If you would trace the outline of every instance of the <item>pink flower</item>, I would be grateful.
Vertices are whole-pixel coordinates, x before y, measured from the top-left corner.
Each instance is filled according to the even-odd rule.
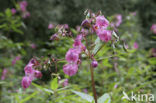
[[[102,29],[98,29],[97,32],[97,34],[100,39],[101,40],[105,42],[109,42],[107,41],[111,40],[111,31]]]
[[[50,40],[59,40],[59,37],[57,33],[53,34],[50,38]]]
[[[48,26],[48,29],[50,29],[54,28],[54,25],[50,23]]]
[[[7,69],[3,69],[2,76],[1,75],[1,80],[4,80],[6,77],[6,75],[8,71]]]
[[[33,49],[37,49],[35,48],[37,47],[35,43],[33,43],[29,46]]]
[[[82,21],[81,26],[88,28],[90,27],[90,23],[89,20],[86,19]]]
[[[128,44],[125,44],[125,48],[128,49],[129,48]]]
[[[120,27],[120,25],[122,22],[122,15],[121,14],[117,14],[116,17],[117,20],[115,24],[117,28],[119,25]]]
[[[31,78],[27,76],[23,77],[21,84],[24,89],[29,87],[31,83]]]
[[[68,79],[65,79],[63,83],[63,87],[66,87],[68,84]]]
[[[72,76],[76,74],[78,70],[78,65],[76,64],[69,63],[71,64],[67,64],[63,66],[63,70],[66,75]]]
[[[21,59],[21,56],[16,56],[15,59],[12,60],[12,65],[15,65],[17,63],[15,62]]]
[[[70,48],[66,54],[66,57],[65,57],[68,62],[71,63],[71,62],[74,63],[72,62],[76,63],[78,61],[79,57],[78,51],[75,49],[71,48],[71,50]]]
[[[136,41],[133,45],[134,48],[137,49],[138,49],[139,46],[137,42]]]
[[[153,24],[151,27],[151,31],[155,34],[156,34],[156,24]]]
[[[83,37],[81,34],[79,35],[78,35],[74,42],[73,46],[76,50],[77,48],[78,53],[82,53],[80,52],[85,51],[86,47],[81,43],[81,41]]]
[[[19,3],[21,11],[24,12],[26,11],[26,8],[28,4],[27,5],[27,1],[22,1]]]
[[[36,70],[35,71],[34,77],[35,76],[37,78],[41,78],[42,77],[42,73],[40,71]]]
[[[114,88],[117,88],[119,86],[116,84],[115,83]]]
[[[69,28],[68,24],[64,24],[63,26],[66,30],[67,29]]]
[[[96,19],[96,25],[102,27],[100,26],[108,27],[109,23],[109,21],[103,16],[97,16]]]
[[[76,28],[78,32],[80,32],[84,35],[87,35],[88,34],[88,30],[83,28],[80,29],[80,26],[77,26]],[[80,31],[80,30],[81,30],[82,31]]]
[[[25,66],[24,70],[26,75],[33,75],[35,71],[34,70],[32,66],[34,65],[31,64],[29,64]]]
[[[98,62],[95,60],[93,60],[92,63],[91,63],[93,68],[96,68],[98,66]]]
[[[14,8],[12,8],[11,11],[13,15],[16,13],[16,9]]]

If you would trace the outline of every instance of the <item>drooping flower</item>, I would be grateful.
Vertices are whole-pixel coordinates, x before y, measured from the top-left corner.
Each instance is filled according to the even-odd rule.
[[[138,49],[139,46],[137,42],[134,42],[133,47],[136,49]]]
[[[13,15],[16,14],[16,9],[14,8],[12,8],[11,11]]]
[[[29,64],[25,66],[24,70],[26,75],[33,75],[35,71],[34,70],[32,66],[33,66],[33,64]]]
[[[110,30],[98,29],[97,34],[100,39],[101,40],[105,42],[109,42],[107,41],[111,40],[112,35]]]
[[[151,31],[155,34],[156,34],[156,24],[153,24],[151,27]]]
[[[76,63],[78,61],[79,55],[78,53],[80,53],[76,50],[78,49],[71,48],[71,50],[70,48],[66,54],[65,59],[70,63]]]
[[[63,66],[63,70],[66,75],[72,76],[76,74],[78,70],[78,65],[77,64],[69,63],[71,64],[66,64]]]
[[[68,79],[65,79],[62,85],[64,86],[62,87],[66,87],[68,84]]]
[[[90,27],[90,23],[89,20],[86,19],[82,21],[81,26],[86,27],[84,28],[89,28]]]
[[[5,69],[3,69],[2,76],[1,75],[1,80],[4,80],[6,77],[6,75],[8,71],[5,67]]]
[[[83,51],[85,51],[86,48],[81,41],[83,37],[81,34],[79,35],[78,35],[74,41],[73,46],[76,50],[77,49],[78,54],[79,53]]]
[[[108,27],[109,23],[109,21],[103,16],[97,16],[96,19],[96,25],[101,27],[102,26],[106,28]]]
[[[28,76],[24,76],[26,77],[23,77],[21,84],[24,89],[29,87],[32,81],[30,77]]]
[[[96,68],[98,66],[98,62],[95,60],[93,60],[92,63],[91,63],[93,68]]]
[[[41,78],[42,77],[42,73],[40,71],[36,70],[35,69],[34,76],[37,78]]]

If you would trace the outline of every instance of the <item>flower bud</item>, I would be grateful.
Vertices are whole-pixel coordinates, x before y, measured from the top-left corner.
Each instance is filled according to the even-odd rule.
[[[90,26],[89,20],[86,19],[82,21],[81,26],[86,27],[84,28],[89,28]]]
[[[93,68],[96,68],[98,66],[98,62],[95,60],[93,60],[91,64]]]
[[[29,87],[31,83],[31,78],[27,76],[23,77],[21,84],[24,89]]]
[[[37,78],[41,78],[42,77],[42,73],[40,71],[36,70],[35,71],[35,77]]]

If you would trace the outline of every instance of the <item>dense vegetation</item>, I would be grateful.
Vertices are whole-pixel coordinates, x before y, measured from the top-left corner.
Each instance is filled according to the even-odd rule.
[[[156,96],[156,82],[155,78],[156,64],[156,0],[43,0],[29,0],[25,1],[19,0],[7,0],[3,1],[1,0],[0,3],[0,78],[0,103],[93,103],[95,100],[95,103],[128,103],[130,102],[135,103],[141,101],[141,103],[156,102],[152,99],[152,95]],[[125,93],[130,97],[132,93],[137,94],[135,101],[130,98],[130,100],[122,99]],[[138,96],[142,94],[147,94],[147,97],[142,98]]]

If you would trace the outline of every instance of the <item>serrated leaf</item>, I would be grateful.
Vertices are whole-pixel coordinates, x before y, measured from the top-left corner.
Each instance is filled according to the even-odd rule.
[[[92,102],[94,100],[93,97],[87,94],[81,92],[75,91],[71,91],[81,97],[83,99],[87,100],[88,102]]]
[[[101,96],[98,100],[98,103],[111,103],[111,99],[109,95],[110,94],[105,93],[105,94]]]
[[[58,81],[57,77],[52,80],[50,86],[51,84],[51,89],[54,90],[56,90],[58,87]]]

